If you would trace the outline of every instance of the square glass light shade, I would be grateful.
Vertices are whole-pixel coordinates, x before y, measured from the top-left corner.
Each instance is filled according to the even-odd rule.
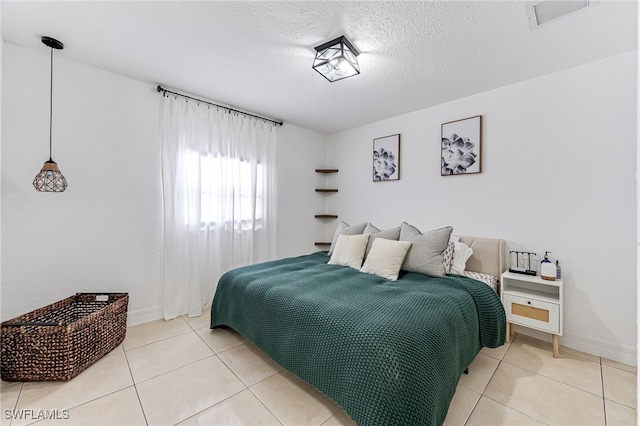
[[[314,62],[313,68],[331,82],[339,80],[359,74],[360,70],[357,58],[359,53],[355,47],[343,36],[315,48],[317,52]]]
[[[60,171],[56,163],[50,160],[45,162],[42,169],[36,176],[33,182],[33,185],[38,192],[63,192],[67,187],[67,181]]]

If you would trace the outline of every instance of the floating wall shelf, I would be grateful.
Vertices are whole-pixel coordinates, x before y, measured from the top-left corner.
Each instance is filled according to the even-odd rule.
[[[314,216],[317,219],[329,219],[331,220],[339,218],[337,214],[331,214],[321,213]],[[338,189],[334,188],[317,188],[314,190],[318,193],[334,193],[338,192]],[[315,173],[328,174],[338,173],[339,169],[319,169],[315,169]],[[330,246],[332,242],[315,242],[315,245],[321,247]]]

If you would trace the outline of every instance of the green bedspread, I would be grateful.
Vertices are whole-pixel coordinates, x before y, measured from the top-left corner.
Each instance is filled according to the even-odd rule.
[[[458,276],[433,278],[417,273],[403,273],[398,281],[394,282],[342,266],[328,265],[326,252],[317,253],[242,267],[228,272],[220,280],[211,308],[211,327],[228,326],[239,332],[282,366],[332,398],[360,425],[439,425],[443,422],[461,374],[474,359],[482,346],[495,347],[503,345],[505,337],[505,314],[499,298],[489,287],[477,281]]]

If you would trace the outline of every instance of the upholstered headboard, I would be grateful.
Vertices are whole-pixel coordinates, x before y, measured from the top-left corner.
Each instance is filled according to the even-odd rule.
[[[461,236],[459,241],[472,248],[473,254],[467,261],[465,269],[470,271],[486,273],[494,276],[498,278],[506,269],[506,258],[504,240],[500,239]]]

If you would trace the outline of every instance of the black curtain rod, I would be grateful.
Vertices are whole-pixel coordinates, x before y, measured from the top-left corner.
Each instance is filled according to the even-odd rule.
[[[225,106],[216,104],[211,102],[196,98],[183,94],[171,91],[164,88],[159,85],[157,87],[157,92],[162,92],[164,97],[168,93],[198,102],[224,109],[229,112],[232,112],[255,118],[261,120],[271,122],[275,125],[283,125],[283,121],[277,121],[256,115],[245,112],[238,110]]]

